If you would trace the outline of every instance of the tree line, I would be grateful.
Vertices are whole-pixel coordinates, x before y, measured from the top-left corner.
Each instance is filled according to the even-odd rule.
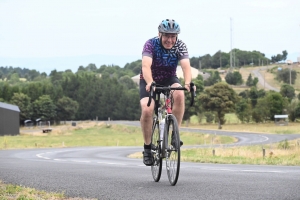
[[[106,120],[110,118],[114,120],[122,119],[133,120],[137,120],[140,114],[139,99],[139,93],[136,85],[126,73],[117,66],[102,66],[96,70],[101,70],[101,74],[90,67],[95,65],[91,64],[86,67],[79,67],[78,71],[74,73],[69,70],[62,72],[55,70],[51,71],[50,75],[38,81],[30,81],[10,80],[0,82],[0,101],[14,104],[19,106],[21,112],[20,116],[21,124],[28,119],[34,120],[38,119],[54,121],[71,120],[85,120],[90,119]]]
[[[282,54],[277,54],[276,56],[272,56],[271,59],[267,58],[264,53],[257,51],[246,51],[238,49],[233,49],[233,50],[227,53],[227,52],[218,51],[214,54],[213,55],[207,54],[204,55],[199,57],[193,57],[190,59],[191,65],[192,66],[198,69],[214,69],[221,68],[238,67],[251,65],[256,66],[268,65],[268,64],[277,62],[284,61],[287,59],[288,52],[286,50],[282,51]]]
[[[131,77],[139,73],[141,66],[141,59],[127,64],[122,68],[115,65],[103,65],[98,68],[94,63],[87,66],[79,66],[78,70],[74,73],[70,70],[61,71],[53,70],[48,77],[43,73],[33,73],[26,69],[21,70],[12,68],[6,69],[6,81],[0,81],[0,101],[10,103],[19,106],[21,111],[20,116],[20,121],[21,125],[27,119],[35,120],[38,119],[55,121],[57,122],[67,120],[92,120],[90,119],[106,120],[109,118],[113,120],[139,120],[140,115],[139,94],[139,90],[136,84],[132,81]],[[279,114],[288,113],[291,120],[293,120],[300,117],[300,95],[296,98],[294,87],[288,84],[284,84],[281,88],[280,92],[257,90],[256,85],[258,81],[249,74],[246,84],[250,88],[238,94],[230,87],[230,84],[239,84],[244,81],[238,71],[231,71],[226,75],[225,79],[227,83],[221,81],[219,72],[207,70],[210,75],[205,81],[201,75],[192,81],[197,85],[197,96],[194,107],[189,107],[190,96],[186,94],[186,107],[184,120],[189,120],[190,116],[197,115],[200,122],[204,117],[208,123],[215,121],[219,123],[219,127],[225,123],[225,113],[231,112],[235,112],[240,120],[244,123],[254,122],[258,123],[268,121],[274,119],[274,114]],[[29,78],[25,81],[20,80],[20,77],[30,74],[35,74],[34,78]],[[7,73],[11,73],[9,77]]]

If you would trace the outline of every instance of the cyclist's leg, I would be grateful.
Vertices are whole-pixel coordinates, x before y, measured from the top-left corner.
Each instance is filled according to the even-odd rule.
[[[145,90],[146,83],[144,80],[140,80],[140,98],[141,112],[141,116],[140,121],[143,135],[144,139],[144,144],[143,161],[145,165],[152,165],[153,163],[153,157],[151,151],[151,140],[152,133],[153,117],[154,103],[153,99],[149,107],[147,105],[149,97],[148,98],[149,93]]]
[[[141,108],[141,116],[140,121],[143,134],[144,139],[144,143],[147,145],[150,145],[151,141],[152,130],[153,120],[153,113],[154,105],[147,106],[148,101],[148,97],[146,97],[140,100]],[[151,104],[154,104],[153,100]]]
[[[174,101],[172,111],[173,115],[176,117],[178,124],[179,128],[181,125],[185,109],[185,104],[184,91],[180,90],[176,90],[178,91],[174,91],[173,96]],[[182,86],[178,83],[175,83],[171,86],[174,87],[179,87]]]

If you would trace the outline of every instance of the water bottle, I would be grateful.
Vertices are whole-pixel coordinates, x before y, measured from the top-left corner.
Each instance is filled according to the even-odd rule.
[[[165,119],[163,118],[160,123],[160,140],[163,140],[164,130],[165,123]]]

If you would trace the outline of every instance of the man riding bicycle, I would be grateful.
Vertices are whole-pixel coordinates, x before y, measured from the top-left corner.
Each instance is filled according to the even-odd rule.
[[[142,54],[142,66],[140,74],[140,93],[141,115],[140,121],[144,139],[144,144],[143,161],[145,165],[150,166],[153,164],[153,157],[151,151],[151,134],[153,117],[154,103],[151,103],[149,107],[147,106],[151,84],[154,82],[163,86],[180,87],[180,82],[176,74],[176,68],[179,61],[183,71],[185,84],[185,88],[190,92],[191,70],[188,52],[185,44],[182,40],[178,39],[178,35],[180,32],[180,26],[175,20],[167,19],[161,22],[158,28],[158,36],[148,40],[144,46]],[[180,127],[184,113],[185,108],[184,97],[184,92],[178,90],[173,93],[174,104],[173,105],[172,111],[177,120],[179,128]],[[183,143],[181,140],[180,142],[181,146]]]

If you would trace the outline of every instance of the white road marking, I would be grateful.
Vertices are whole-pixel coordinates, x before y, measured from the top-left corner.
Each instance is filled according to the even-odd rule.
[[[74,160],[70,160],[68,161],[75,162],[79,162],[86,163],[90,163],[92,161],[86,161]]]
[[[191,167],[193,168],[197,168],[201,170],[221,171],[236,172],[244,172],[263,173],[289,173],[287,172],[283,171],[269,170],[271,171],[265,170],[260,170],[242,169],[238,169],[220,168],[211,168],[195,167]],[[55,151],[53,152],[48,152],[36,154],[37,157],[43,159],[58,161],[76,162],[81,163],[90,163],[93,161],[75,160],[57,159],[50,158],[45,156],[45,154],[49,154],[61,152],[68,152],[66,151]],[[119,163],[101,162],[95,162],[99,164],[112,165],[124,165],[122,166],[129,165],[130,164]],[[265,136],[260,136],[266,139],[264,141],[270,140],[269,139],[269,138]],[[149,167],[142,164],[140,165],[136,165],[139,167]],[[181,169],[186,168],[191,168],[189,167],[181,167]]]
[[[54,159],[52,160],[59,161],[66,161],[68,160],[58,159]]]
[[[266,139],[261,142],[264,142],[269,140],[269,138],[265,136],[264,136],[259,135],[264,138]]]

